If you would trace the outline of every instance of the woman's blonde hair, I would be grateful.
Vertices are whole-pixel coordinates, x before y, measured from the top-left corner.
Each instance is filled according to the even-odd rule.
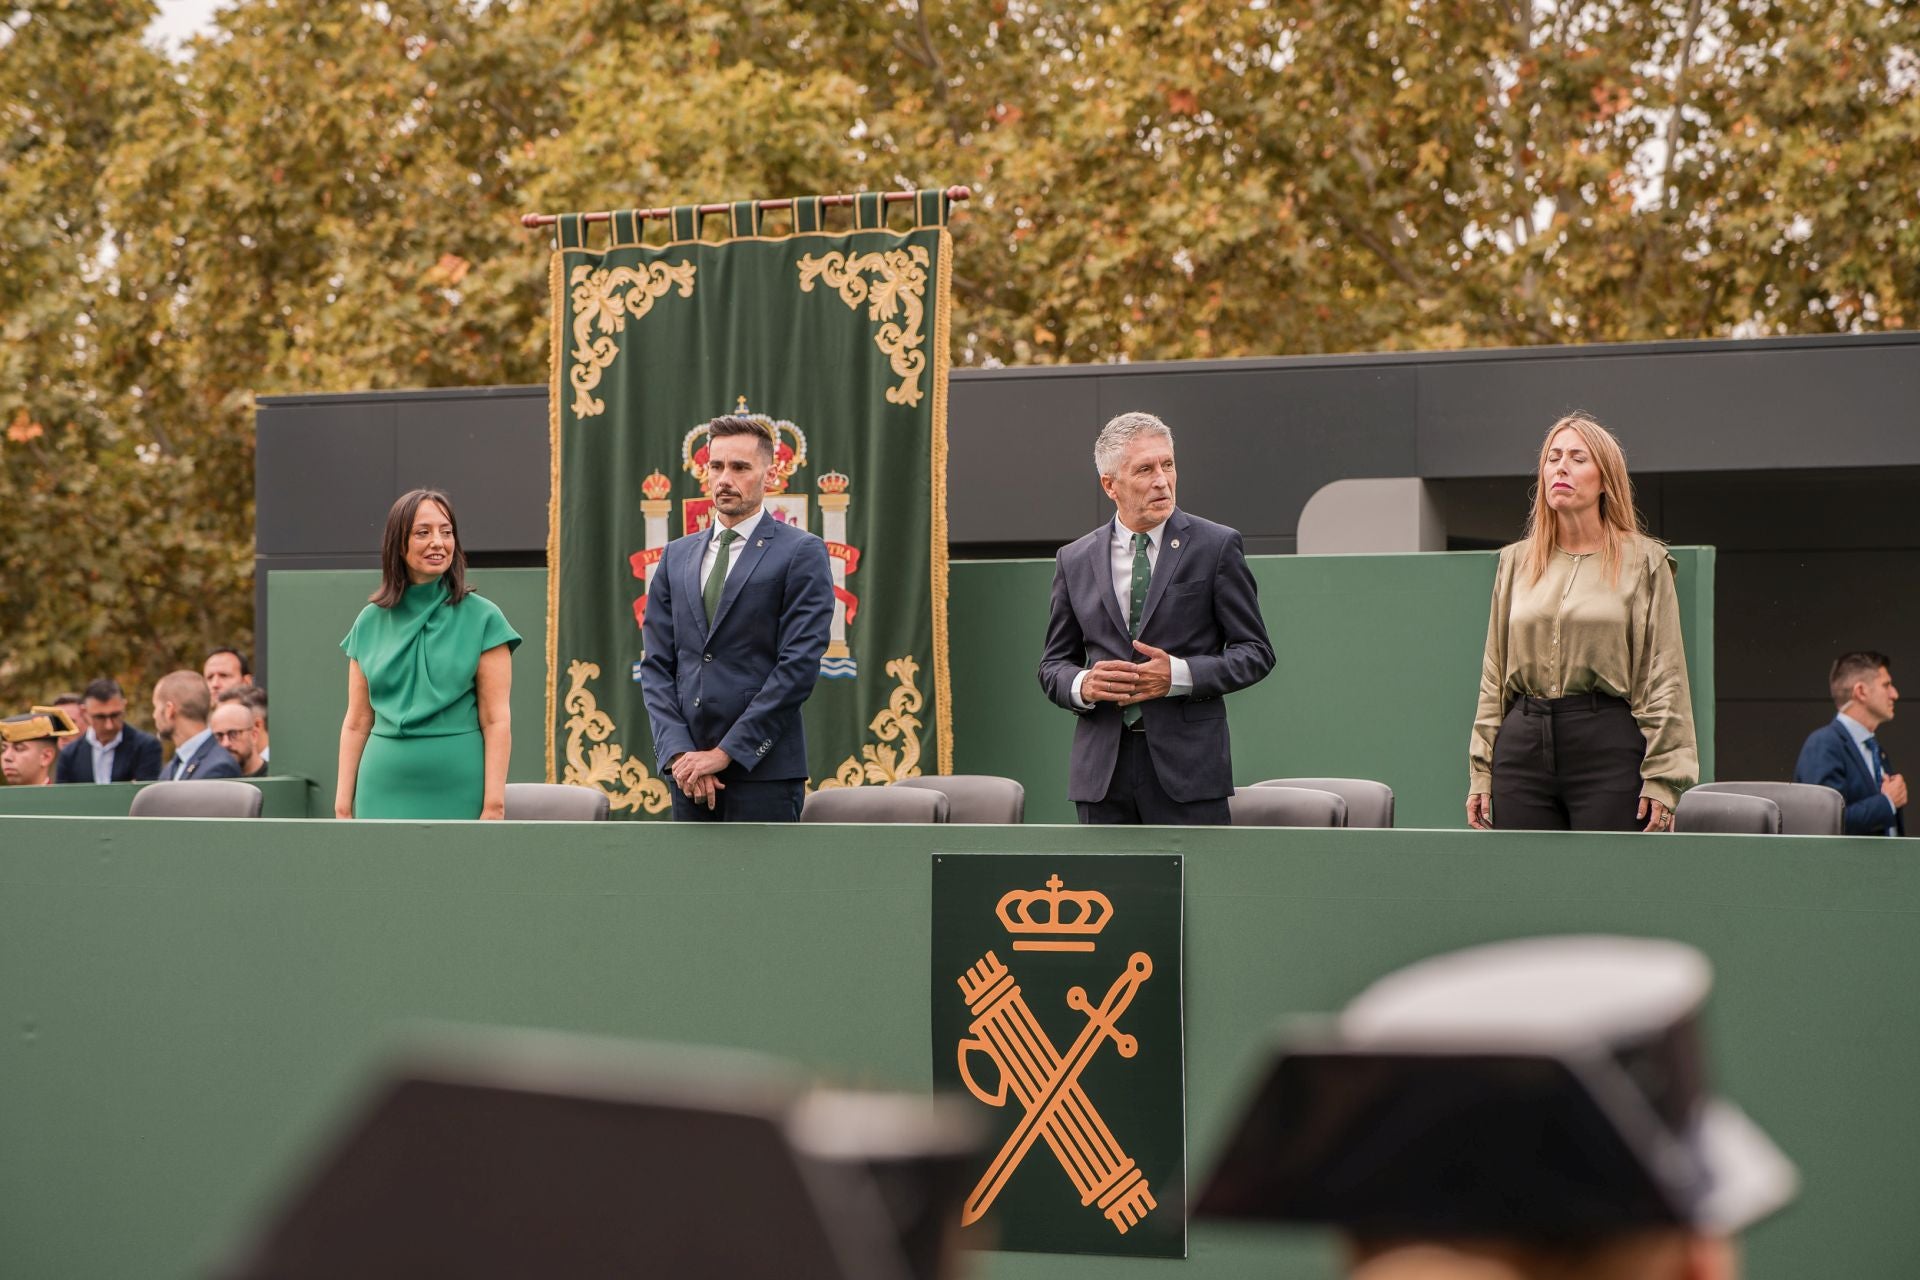
[[[1527,544],[1524,563],[1532,581],[1538,581],[1559,546],[1558,514],[1542,500],[1541,479],[1553,441],[1560,431],[1571,428],[1579,435],[1599,472],[1602,490],[1599,505],[1604,541],[1601,559],[1611,582],[1617,582],[1623,544],[1627,535],[1644,534],[1644,525],[1637,508],[1623,450],[1612,433],[1587,414],[1575,412],[1559,419],[1546,432],[1537,461],[1529,514],[1523,539]]]

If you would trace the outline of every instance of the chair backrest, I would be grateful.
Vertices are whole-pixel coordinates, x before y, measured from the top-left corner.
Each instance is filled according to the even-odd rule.
[[[505,788],[505,819],[511,821],[599,821],[608,819],[610,809],[609,796],[599,788],[561,784],[531,783],[508,783]]]
[[[1774,802],[1780,811],[1783,834],[1804,835],[1839,835],[1843,833],[1845,800],[1839,791],[1823,785],[1772,781],[1726,781],[1698,785],[1693,791],[1714,794],[1733,794],[1763,798]]]
[[[1015,779],[990,775],[937,775],[902,779],[892,785],[905,788],[936,791],[946,795],[950,804],[948,822],[972,824],[1021,824],[1024,816],[1024,786]]]
[[[1387,784],[1369,779],[1347,778],[1291,778],[1268,780],[1256,783],[1255,787],[1272,788],[1282,787],[1325,791],[1341,796],[1347,804],[1346,826],[1358,828],[1392,828],[1394,824],[1394,793]]]
[[[1236,790],[1229,799],[1231,825],[1238,826],[1340,827],[1347,824],[1347,804],[1342,797],[1330,791],[1295,787],[1255,787]]]
[[[1674,815],[1674,831],[1692,833],[1749,834],[1780,834],[1782,830],[1782,814],[1779,806],[1772,799],[1735,792],[1711,792],[1698,786],[1682,795]]]
[[[945,823],[949,821],[949,798],[939,791],[903,788],[896,786],[869,787],[860,786],[819,789],[807,794],[800,821],[822,823]]]
[[[249,783],[231,780],[210,779],[155,782],[144,787],[133,796],[129,810],[131,817],[256,818],[261,814],[264,796],[259,788]]]

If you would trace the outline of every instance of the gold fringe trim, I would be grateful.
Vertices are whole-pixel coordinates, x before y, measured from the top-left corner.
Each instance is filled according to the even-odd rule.
[[[931,486],[932,513],[931,540],[934,714],[938,773],[947,774],[953,772],[953,739],[951,683],[949,659],[948,598],[949,559],[947,501],[948,440],[947,435],[948,383],[950,368],[951,276],[952,237],[944,224],[938,230],[938,261],[932,342],[934,350]]]
[[[546,660],[545,781],[554,783],[558,689],[558,610],[560,579],[561,415],[564,289],[563,284],[563,250],[556,248],[550,257],[550,388],[549,407],[550,475],[549,527],[547,543]]]

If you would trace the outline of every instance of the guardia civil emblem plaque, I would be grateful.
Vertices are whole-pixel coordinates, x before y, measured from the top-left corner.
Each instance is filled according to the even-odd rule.
[[[989,1124],[988,1160],[962,1208],[963,1238],[969,1245],[1013,1250],[1184,1257],[1186,1200],[1182,970],[1182,857],[1170,854],[1064,855],[940,854],[933,857],[932,1028],[935,1087],[972,1096]]]

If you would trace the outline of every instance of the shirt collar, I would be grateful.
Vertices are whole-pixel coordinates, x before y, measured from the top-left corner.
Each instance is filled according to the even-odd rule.
[[[116,747],[124,736],[124,729],[115,735],[114,739],[109,742],[103,742],[91,726],[86,731],[86,737],[94,748],[103,750]]]
[[[191,762],[204,746],[213,737],[210,728],[201,731],[190,738],[177,749],[176,755],[181,761]]]
[[[733,531],[741,542],[752,536],[766,513],[764,504],[755,514],[733,526]],[[716,519],[709,532],[710,544],[717,545],[720,531],[725,527]]]
[[[1870,738],[1874,736],[1872,731],[1868,730],[1855,719],[1843,713],[1838,713],[1836,719],[1848,733],[1856,745],[1863,745]]]
[[[1116,515],[1112,522],[1112,540],[1117,544],[1131,548],[1134,532],[1121,523]],[[1161,546],[1167,521],[1163,521],[1146,531],[1152,547],[1157,552]]]

